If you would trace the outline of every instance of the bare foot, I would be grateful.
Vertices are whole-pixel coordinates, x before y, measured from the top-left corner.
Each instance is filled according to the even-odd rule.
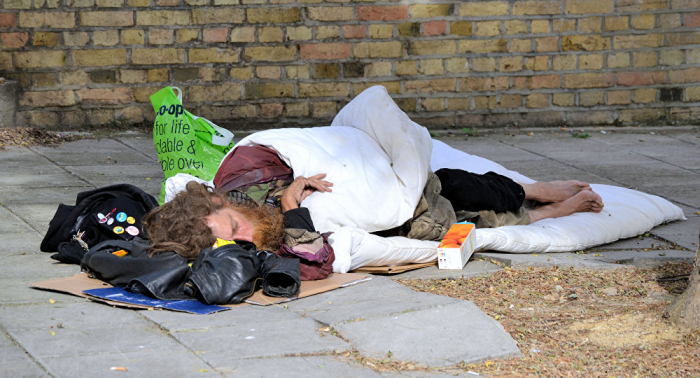
[[[525,191],[525,198],[537,201],[542,203],[559,202],[570,198],[582,191],[590,191],[592,190],[589,184],[575,180],[571,180],[568,181],[537,182],[533,184],[521,184]]]
[[[544,219],[561,217],[573,214],[579,212],[592,212],[597,213],[602,211],[604,205],[600,196],[589,188],[588,190],[581,190],[575,195],[563,201],[541,206],[529,211],[530,218],[532,223]]]

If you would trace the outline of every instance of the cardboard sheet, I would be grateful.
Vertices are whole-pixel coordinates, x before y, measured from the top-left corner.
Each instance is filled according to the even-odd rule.
[[[430,262],[426,263],[422,263],[410,264],[391,266],[367,266],[358,268],[352,271],[352,273],[360,273],[383,274],[395,274],[402,273],[408,271],[422,268],[436,265],[436,262]]]
[[[89,290],[98,289],[113,288],[111,284],[89,277],[85,272],[69,277],[31,283],[31,286],[36,288],[61,292],[83,297],[92,300],[116,306],[138,309],[146,309],[153,308],[153,305],[139,304],[138,300],[129,302],[113,300],[117,297],[103,295],[98,297],[84,292]],[[229,308],[250,304],[261,305],[268,305],[285,302],[317,294],[370,280],[370,276],[366,274],[348,273],[344,274],[332,274],[324,280],[310,281],[302,281],[298,296],[291,298],[268,297],[259,290],[246,300],[246,303],[227,305],[221,306]],[[187,311],[185,307],[176,305],[164,308],[179,311]]]

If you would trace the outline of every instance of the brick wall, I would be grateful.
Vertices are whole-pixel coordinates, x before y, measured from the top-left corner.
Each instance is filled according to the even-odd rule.
[[[137,123],[154,119],[148,96],[168,84],[183,88],[186,109],[232,128],[275,127],[281,125],[326,125],[344,104],[370,85],[384,85],[404,110],[417,121],[430,127],[679,124],[698,122],[700,112],[700,0],[423,1],[321,0],[0,0],[0,75],[19,80],[24,90],[19,103],[18,124],[51,127],[107,124],[111,122]]]

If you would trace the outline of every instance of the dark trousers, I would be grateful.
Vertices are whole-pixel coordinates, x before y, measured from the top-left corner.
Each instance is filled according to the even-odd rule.
[[[441,195],[450,201],[455,211],[469,211],[476,212],[484,210],[492,210],[499,214],[508,211],[517,211],[522,205],[525,198],[525,193],[523,187],[509,178],[493,172],[488,172],[482,175],[456,169],[448,169],[444,168],[434,172],[440,180],[442,187]]]

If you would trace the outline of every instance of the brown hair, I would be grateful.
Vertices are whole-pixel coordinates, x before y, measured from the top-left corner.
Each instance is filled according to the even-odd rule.
[[[280,212],[267,206],[229,204],[224,195],[216,192],[209,186],[192,181],[187,184],[185,190],[179,193],[170,201],[148,213],[143,220],[152,243],[150,250],[151,255],[168,251],[172,251],[190,260],[194,259],[204,248],[212,246],[216,240],[206,223],[205,218],[227,206],[231,206],[252,222],[255,227],[253,241],[259,249],[277,250],[284,230],[283,218]]]

